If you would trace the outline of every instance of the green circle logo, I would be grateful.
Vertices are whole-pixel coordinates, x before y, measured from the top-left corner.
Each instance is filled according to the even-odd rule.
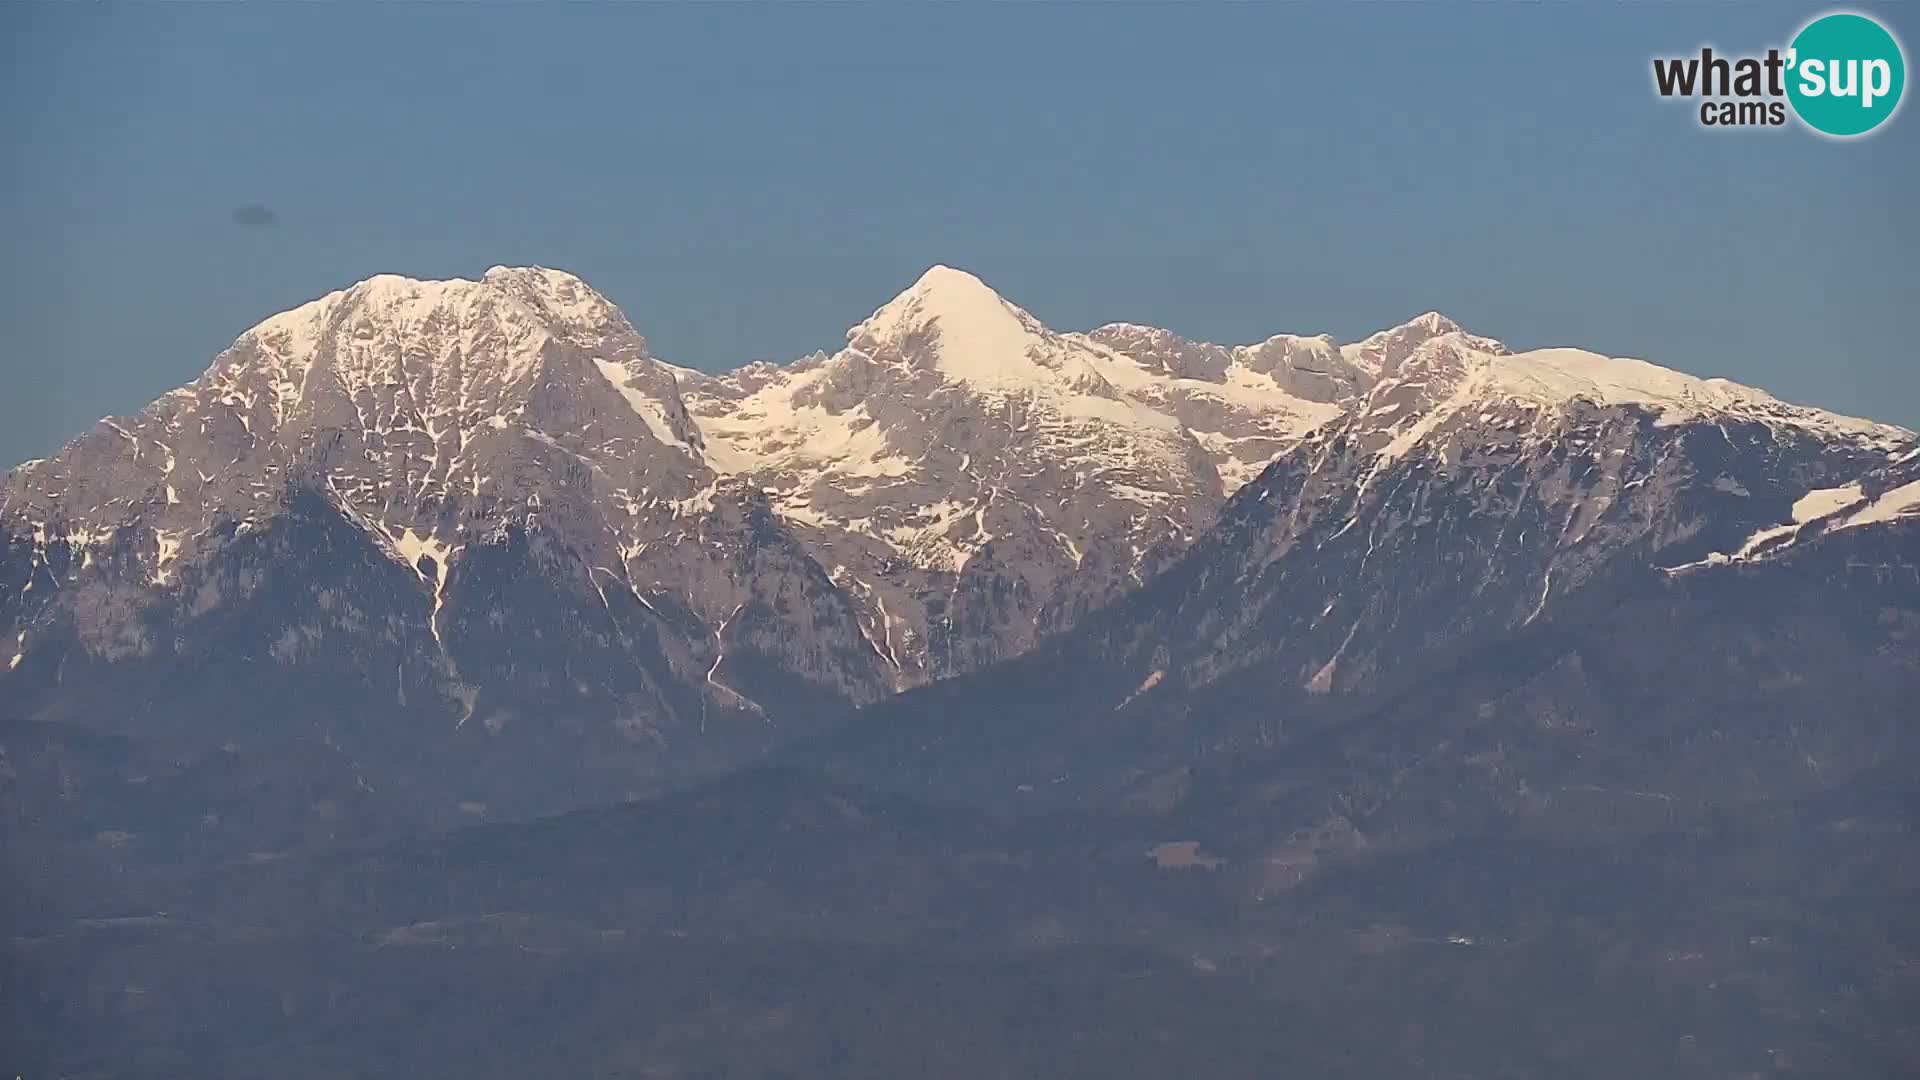
[[[1787,95],[1796,114],[1810,127],[1829,136],[1847,137],[1865,134],[1885,122],[1897,109],[1904,86],[1904,57],[1893,35],[1872,18],[1852,13],[1834,13],[1816,19],[1799,32],[1789,48]]]

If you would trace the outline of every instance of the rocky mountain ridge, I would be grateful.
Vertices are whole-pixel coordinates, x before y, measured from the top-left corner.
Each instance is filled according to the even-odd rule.
[[[1569,349],[1515,353],[1431,313],[1355,344],[1308,336],[1221,347],[1130,324],[1060,334],[959,272],[939,270],[856,326],[835,354],[709,376],[662,363],[619,313],[567,274],[497,269],[476,283],[376,279],[263,323],[192,384],[9,475],[0,504],[0,857],[8,1000],[0,1028],[28,1070],[61,1075],[376,1075],[401,1060],[420,1075],[1164,1075],[1168,1072],[1576,1076],[1909,1075],[1916,1060],[1911,699],[1920,691],[1920,444],[1910,432],[1784,403],[1754,389]]]
[[[55,457],[13,470],[0,497],[0,631],[12,645],[1,681],[24,716],[90,716],[97,727],[133,731],[145,722],[72,688],[83,671],[102,685],[246,662],[246,672],[331,673],[437,730],[534,733],[558,715],[603,737],[643,775],[669,775],[685,761],[728,762],[853,705],[1006,660],[1138,594],[1155,597],[1150,615],[1108,618],[1130,685],[1209,678],[1214,667],[1279,662],[1298,694],[1351,689],[1428,636],[1450,605],[1468,605],[1489,628],[1522,625],[1611,560],[1625,556],[1670,566],[1758,554],[1820,501],[1916,455],[1911,432],[1780,402],[1761,391],[1571,349],[1513,352],[1432,312],[1356,343],[1283,334],[1249,346],[1219,346],[1128,323],[1057,333],[965,272],[939,266],[853,328],[837,353],[712,376],[662,362],[616,307],[571,274],[497,267],[475,282],[377,277],[263,322],[221,354],[203,376],[130,418],[106,420]],[[1900,516],[1902,497],[1836,511]]]

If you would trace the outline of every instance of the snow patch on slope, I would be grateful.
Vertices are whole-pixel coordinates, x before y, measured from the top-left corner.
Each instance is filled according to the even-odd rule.
[[[1842,520],[1834,528],[1845,529],[1874,524],[1889,523],[1914,517],[1920,517],[1920,481],[1914,481],[1887,491],[1863,508]]]
[[[437,619],[443,606],[445,590],[449,575],[451,557],[463,546],[451,546],[429,533],[419,534],[409,527],[396,532],[390,527],[382,527],[382,531],[401,560],[412,570],[423,578],[432,589],[433,602],[429,620],[429,628],[436,641],[440,641]],[[421,567],[422,559],[428,560],[432,573]]]
[[[817,470],[821,477],[870,477],[907,475],[914,467],[898,455],[864,403],[837,412],[817,404],[800,404],[831,372],[823,366],[770,384],[741,400],[732,410],[720,416],[703,416],[698,420],[708,448],[708,462],[725,473],[742,474],[768,470]]]
[[[1853,506],[1865,498],[1860,484],[1856,482],[1841,487],[1812,490],[1796,501],[1791,508],[1792,520],[1796,523],[1805,523],[1821,519],[1839,511]]]
[[[665,403],[631,385],[632,374],[625,365],[596,357],[593,361],[595,367],[610,385],[614,387],[660,442],[673,447],[685,444],[673,428],[668,415]]]
[[[1670,574],[1702,568],[1751,561],[1776,555],[1797,543],[1802,533],[1817,524],[1827,533],[1920,517],[1920,481],[1914,481],[1893,488],[1870,500],[1859,483],[1808,492],[1792,505],[1792,523],[1772,526],[1756,531],[1732,554],[1714,552],[1699,560],[1667,569]]]

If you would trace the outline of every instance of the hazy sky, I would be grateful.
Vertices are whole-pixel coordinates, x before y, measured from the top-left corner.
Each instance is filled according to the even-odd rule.
[[[577,271],[622,306],[664,358],[710,368],[825,348],[934,261],[968,267],[1052,326],[1071,329],[1123,318],[1235,343],[1286,330],[1352,337],[1434,307],[1517,346],[1573,344],[1758,384],[1786,397],[1918,426],[1920,116],[1911,106],[1867,142],[1826,142],[1799,129],[1715,134],[1651,92],[1650,56],[1777,46],[1822,5],[1595,6],[1351,4],[1321,7],[1060,4],[986,8],[655,4],[610,6],[0,6],[0,230],[7,257],[0,265],[0,460],[45,454],[102,415],[130,411],[199,373],[214,353],[260,318],[377,272],[474,277],[495,263],[538,263]],[[1895,27],[1913,60],[1920,14],[1868,7]]]

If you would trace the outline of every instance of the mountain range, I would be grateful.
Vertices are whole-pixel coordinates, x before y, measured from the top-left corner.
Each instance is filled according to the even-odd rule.
[[[188,385],[7,474],[0,508],[0,764],[18,1000],[13,1036],[66,1073],[343,1073],[685,1075],[1159,1075],[1181,1066],[1240,1076],[1281,1060],[1307,1075],[1896,1075],[1920,1064],[1916,930],[1912,697],[1920,688],[1920,436],[1663,367],[1561,347],[1517,352],[1431,312],[1356,342],[1287,334],[1223,346],[1132,323],[1056,332],[966,272],[938,266],[850,329],[839,351],[715,374],[667,363],[608,300],[560,270],[495,268],[475,282],[375,277],[260,323]],[[493,989],[488,1009],[548,1017],[517,1040],[475,1031],[474,1014],[434,1005],[435,1044],[482,1048],[424,1057],[401,1016],[450,980],[505,984],[531,970],[678,1018],[639,1035],[587,1002],[538,1006],[533,989]],[[244,1039],[211,1017],[279,999]],[[205,972],[160,1006],[151,985],[186,965]],[[1036,1032],[1019,1015],[1051,1008],[1075,1020]]]

